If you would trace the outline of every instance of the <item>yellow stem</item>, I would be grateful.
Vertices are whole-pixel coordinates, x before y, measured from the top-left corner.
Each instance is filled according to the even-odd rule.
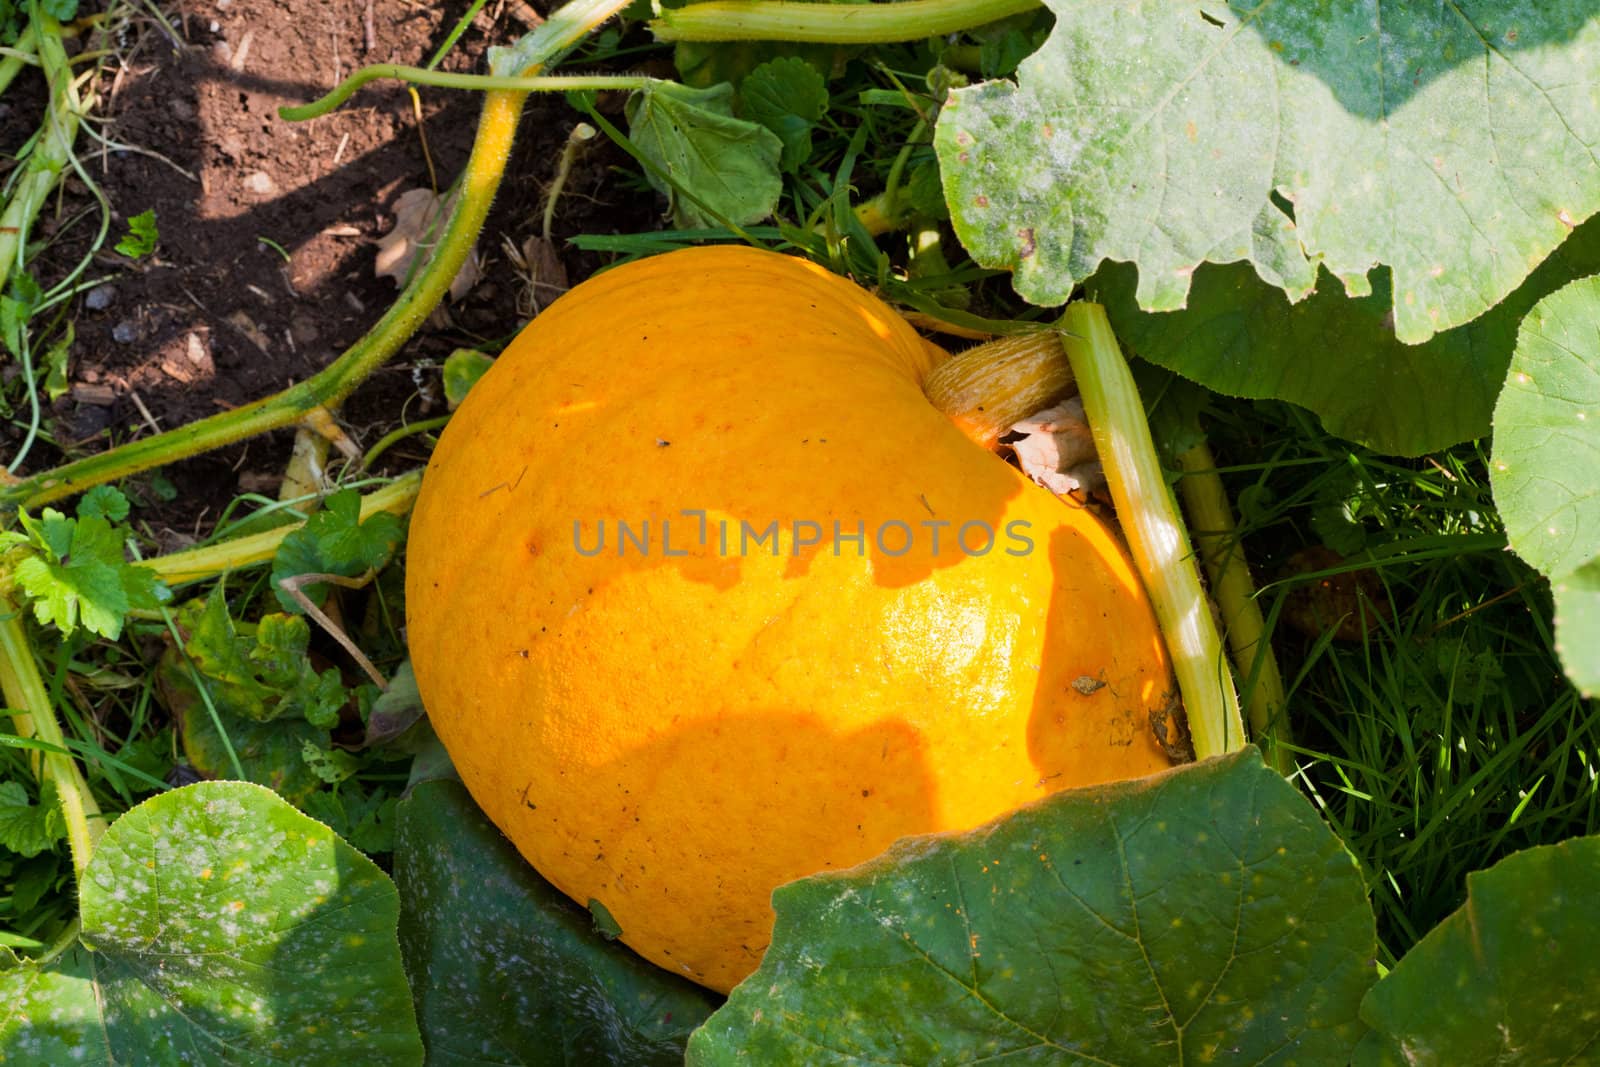
[[[1063,342],[1072,364],[1120,524],[1159,621],[1180,688],[1197,758],[1204,759],[1243,747],[1245,736],[1236,690],[1184,526],[1162,471],[1139,394],[1104,310],[1100,304],[1081,302],[1069,305],[1062,320]]]
[[[41,770],[55,785],[76,872],[80,880],[95,846],[105,830],[105,822],[90,788],[68,750],[24,627],[22,609],[8,596],[0,595],[0,689],[12,714],[14,729],[19,737],[35,739],[51,747],[34,758],[35,774]]]
[[[1220,609],[1235,670],[1246,688],[1244,702],[1253,738],[1262,748],[1266,762],[1285,776],[1294,770],[1292,756],[1284,746],[1292,740],[1284,712],[1286,700],[1281,674],[1270,644],[1266,639],[1264,619],[1254,595],[1254,587],[1241,543],[1236,534],[1234,517],[1209,447],[1203,442],[1178,457],[1185,474],[1177,484],[1210,584],[1212,597]]]

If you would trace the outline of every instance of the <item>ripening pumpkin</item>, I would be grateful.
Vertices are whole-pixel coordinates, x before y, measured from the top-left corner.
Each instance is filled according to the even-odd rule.
[[[429,466],[411,525],[407,592],[409,639],[417,681],[433,724],[478,804],[543,875],[580,904],[598,900],[622,927],[622,940],[657,964],[724,992],[755,968],[771,934],[771,889],[798,877],[867,860],[904,835],[972,827],[1055,790],[1151,773],[1169,765],[1149,726],[1175,689],[1151,609],[1119,540],[1094,515],[1039,488],[985,447],[928,401],[922,385],[946,356],[856,285],[801,260],[742,247],[684,250],[623,266],[585,282],[552,304],[504,352],[451,419]]]

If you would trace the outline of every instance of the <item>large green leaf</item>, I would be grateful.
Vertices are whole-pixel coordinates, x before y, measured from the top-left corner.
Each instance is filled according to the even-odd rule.
[[[540,878],[480,812],[457,780],[434,780],[418,784],[400,805],[394,868],[402,897],[401,942],[410,971],[430,1065],[566,1064],[575,1067],[628,1067],[681,1062],[687,1034],[709,1014],[716,1002],[710,993],[649,964],[596,931],[590,915]]]
[[[1600,559],[1553,583],[1556,630],[1556,647],[1568,677],[1585,696],[1593,697],[1600,692]]]
[[[1341,1064],[1361,1035],[1357,1006],[1374,979],[1374,922],[1355,863],[1305,801],[1250,750],[1145,780],[1061,793],[968,834],[906,839],[869,864],[792,883],[773,894],[778,924],[762,965],[690,1041],[690,1064],[868,1063],[923,1065],[981,1062],[1164,1065],[1181,1062]]]
[[[1539,302],[1524,320],[1506,381],[1494,414],[1495,439],[1491,465],[1492,492],[1513,550],[1551,579],[1556,598],[1559,648],[1568,675],[1588,692],[1600,690],[1600,644],[1592,639],[1600,625],[1595,602],[1600,598],[1600,275],[1574,282]]]
[[[1326,272],[1312,297],[1292,305],[1281,291],[1263,282],[1248,265],[1206,266],[1197,272],[1186,310],[1162,313],[1140,312],[1134,297],[1134,270],[1124,263],[1103,268],[1089,284],[1089,291],[1104,302],[1119,335],[1132,352],[1227,395],[1287,400],[1315,411],[1330,432],[1390,454],[1418,455],[1486,434],[1523,317],[1540,299],[1575,278],[1600,269],[1600,217],[1586,223],[1502,303],[1471,323],[1448,330],[1417,346],[1400,344],[1391,328],[1389,272],[1376,271],[1373,295],[1351,300]]]
[[[940,116],[936,140],[957,233],[980,264],[1013,269],[1018,292],[1039,305],[1060,303],[1106,259],[1138,265],[1138,302],[1151,311],[1182,307],[1199,264],[1249,261],[1262,278],[1298,299],[1310,292],[1320,262],[1356,297],[1369,292],[1368,270],[1382,264],[1392,267],[1394,332],[1409,344],[1475,318],[1509,294],[1579,223],[1600,208],[1600,108],[1595,102],[1600,43],[1597,0],[1551,0],[1538,6],[1471,0],[1448,4],[1330,4],[1322,0],[1198,0],[1114,5],[1088,0],[1046,0],[1058,19],[1051,38],[1019,68],[1019,83],[991,82],[956,91]]]
[[[357,1050],[365,1063],[420,1064],[423,1055],[397,943],[398,897],[387,877],[357,851],[262,787],[240,782],[204,783],[154,797],[117,819],[99,844],[80,887],[82,941],[93,952],[73,951],[47,969],[32,964],[0,972],[0,1062],[32,1064],[178,1064],[319,1065],[346,1061]]]
[[[1392,972],[1373,987],[1362,1004],[1361,1016],[1372,1028],[1355,1061],[1361,1067],[1383,1064],[1412,1067],[1474,1067],[1593,1063],[1600,1052],[1600,1007],[1593,998],[1600,985],[1600,928],[1595,923],[1594,902],[1600,894],[1600,838],[1586,837],[1523,851],[1467,878],[1468,901],[1408,951]]]
[[[782,191],[779,165],[784,143],[763,125],[733,116],[733,87],[726,83],[702,90],[653,79],[629,97],[626,109],[630,140],[654,167],[646,172],[651,185],[666,196],[674,223],[681,228],[751,224],[772,215]]]
[[[1546,574],[1567,574],[1600,555],[1600,275],[1573,283],[1539,303],[1524,320],[1519,340],[1494,417],[1495,438],[1491,474],[1495,503],[1502,516],[1511,546],[1521,557]]]

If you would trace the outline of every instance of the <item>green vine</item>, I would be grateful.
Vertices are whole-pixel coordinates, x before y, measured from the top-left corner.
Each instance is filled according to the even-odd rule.
[[[891,3],[819,4],[786,0],[711,0],[678,8],[660,10],[649,29],[662,41],[705,41],[769,40],[837,44],[875,44],[914,40],[954,33],[1038,8],[1041,0],[903,0]]]

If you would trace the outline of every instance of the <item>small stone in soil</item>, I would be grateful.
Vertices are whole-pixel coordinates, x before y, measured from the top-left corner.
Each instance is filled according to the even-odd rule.
[[[107,283],[95,287],[88,292],[85,297],[85,304],[88,309],[94,311],[100,311],[109,307],[115,300],[117,293],[113,285]]]
[[[124,320],[114,325],[111,332],[112,340],[120,344],[128,344],[139,340],[139,329],[132,320]]]

